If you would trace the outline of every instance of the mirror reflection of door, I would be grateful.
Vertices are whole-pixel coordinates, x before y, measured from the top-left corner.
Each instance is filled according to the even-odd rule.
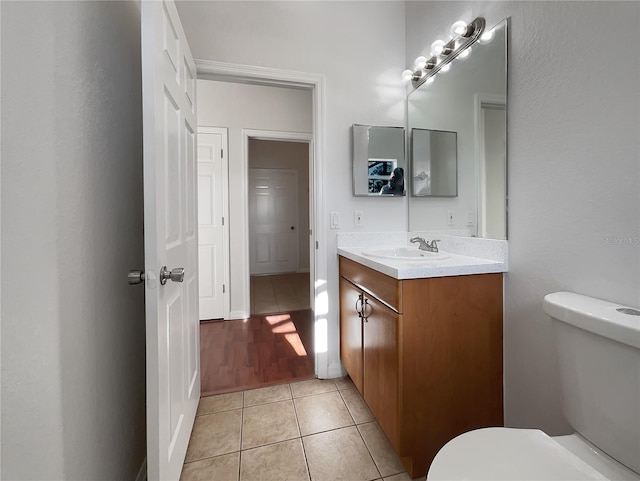
[[[457,133],[455,132],[413,128],[411,132],[412,143],[411,166],[413,174],[412,191],[414,197],[430,196],[453,197],[458,196],[457,173]]]
[[[484,177],[482,207],[480,223],[482,237],[497,239],[506,239],[506,111],[504,105],[492,104],[482,104],[482,121],[484,137],[484,145],[483,160],[481,168]]]

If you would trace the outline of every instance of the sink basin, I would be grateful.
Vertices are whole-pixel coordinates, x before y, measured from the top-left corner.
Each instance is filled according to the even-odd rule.
[[[363,250],[361,254],[371,257],[375,257],[399,260],[424,261],[430,261],[441,260],[449,258],[450,254],[441,251],[436,253],[427,251],[420,250],[416,248],[404,247],[399,247],[397,248],[383,248],[367,250]]]

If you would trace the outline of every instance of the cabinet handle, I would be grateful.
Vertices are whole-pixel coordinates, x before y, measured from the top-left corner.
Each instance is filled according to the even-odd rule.
[[[368,322],[368,318],[370,315],[373,309],[370,305],[368,301],[368,298],[364,298],[363,306],[361,315],[364,321],[364,322]],[[366,309],[367,307],[371,307],[371,312],[370,310],[369,314],[366,314]]]
[[[361,302],[361,308],[362,306],[363,296],[361,295],[359,295],[356,301],[355,305],[355,309],[359,316],[362,317],[363,313],[362,313],[361,309],[358,308],[358,302]]]

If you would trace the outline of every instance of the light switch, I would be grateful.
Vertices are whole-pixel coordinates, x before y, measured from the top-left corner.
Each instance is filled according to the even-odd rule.
[[[447,224],[450,225],[455,225],[455,215],[453,210],[449,210],[447,214]]]
[[[337,212],[331,212],[330,215],[330,225],[331,229],[335,229],[339,228],[339,213]]]
[[[473,226],[474,224],[474,212],[472,211],[467,211],[467,223],[466,221],[467,226]]]

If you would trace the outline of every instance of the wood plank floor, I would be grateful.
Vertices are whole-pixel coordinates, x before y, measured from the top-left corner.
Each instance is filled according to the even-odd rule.
[[[310,309],[288,311],[283,313],[254,315],[247,320],[215,321],[203,321],[200,326],[201,352],[201,386],[202,396],[207,396],[294,381],[314,378],[314,360],[312,323],[313,315]]]

